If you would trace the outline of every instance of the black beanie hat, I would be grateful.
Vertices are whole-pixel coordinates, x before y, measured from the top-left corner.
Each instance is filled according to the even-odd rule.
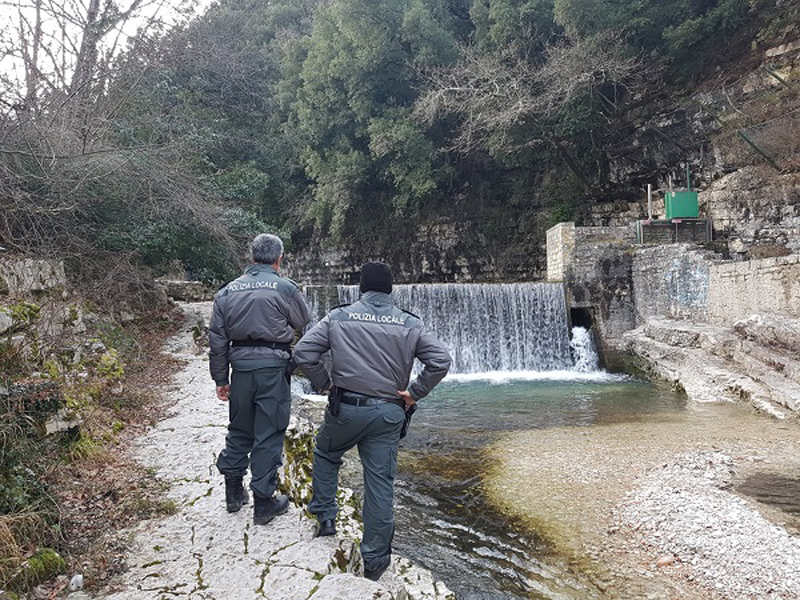
[[[392,293],[392,275],[388,266],[380,262],[371,262],[363,264],[360,279],[360,291],[363,293],[370,291],[382,292],[388,294]]]

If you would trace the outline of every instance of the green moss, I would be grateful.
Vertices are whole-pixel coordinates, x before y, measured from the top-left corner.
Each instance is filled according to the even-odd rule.
[[[207,490],[208,491],[200,496],[199,496],[188,502],[188,506],[193,506],[197,503],[196,502],[203,498],[208,497],[213,493],[213,487],[211,487]]]
[[[159,560],[156,560],[142,565],[142,568],[147,568],[163,564],[163,561]]]
[[[178,508],[174,501],[170,500],[163,500],[144,498],[138,498],[132,503],[131,510],[143,518],[152,518],[158,516],[169,516],[178,512]],[[162,548],[158,546],[153,548],[158,552]]]
[[[21,301],[9,307],[9,310],[12,318],[16,323],[23,324],[30,324],[40,317],[41,309],[39,305],[25,301]]]
[[[118,381],[124,378],[124,368],[118,352],[112,348],[99,357],[97,368],[98,373],[107,380],[114,381]]]
[[[340,506],[350,506],[354,511],[352,516],[357,522],[362,523],[362,506],[359,497],[353,493],[348,498],[343,490],[339,489],[337,492],[337,501]]]
[[[100,448],[100,444],[90,435],[84,432],[81,432],[76,440],[72,441],[69,446],[68,455],[71,461],[88,458],[98,452]]]
[[[49,548],[43,548],[38,550],[28,559],[23,564],[19,572],[12,581],[9,587],[18,591],[23,591],[29,589],[46,581],[57,575],[66,571],[66,562],[56,551]]]
[[[96,403],[102,395],[103,389],[103,385],[98,382],[85,382],[70,387],[64,390],[64,397],[67,407],[73,410],[78,410],[92,405]]]
[[[313,459],[314,433],[308,433],[297,437],[286,437],[284,446],[285,462],[284,476],[278,487],[279,491],[290,496],[298,506],[305,506],[310,502],[312,493],[311,476],[311,471]]]
[[[57,361],[50,359],[46,359],[42,365],[42,369],[50,379],[55,380],[60,377],[60,370]]]

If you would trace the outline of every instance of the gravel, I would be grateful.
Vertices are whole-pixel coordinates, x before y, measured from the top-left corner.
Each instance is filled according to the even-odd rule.
[[[622,523],[642,535],[653,549],[666,554],[665,562],[672,558],[685,569],[685,575],[718,597],[737,599],[800,599],[800,540],[781,526],[768,521],[752,503],[738,496],[730,490],[735,474],[734,458],[724,452],[702,451],[683,454],[647,475],[619,508],[618,516]]]

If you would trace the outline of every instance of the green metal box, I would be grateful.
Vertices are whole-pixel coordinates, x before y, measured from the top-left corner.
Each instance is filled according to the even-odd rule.
[[[696,218],[699,216],[698,201],[698,193],[693,191],[674,191],[666,193],[665,203],[666,219],[680,218]]]

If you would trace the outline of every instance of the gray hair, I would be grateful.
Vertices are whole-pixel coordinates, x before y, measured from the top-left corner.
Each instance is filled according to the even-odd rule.
[[[253,261],[257,263],[268,264],[274,264],[283,254],[283,242],[279,237],[269,234],[260,234],[255,237],[250,246],[251,254]]]

